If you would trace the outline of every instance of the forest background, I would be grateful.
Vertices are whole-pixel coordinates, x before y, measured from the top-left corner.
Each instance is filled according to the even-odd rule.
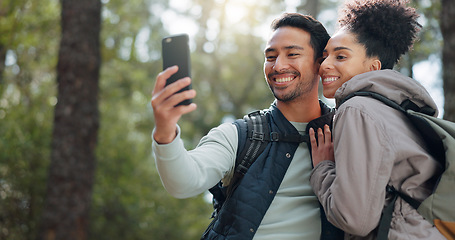
[[[337,8],[343,0],[249,0],[187,0],[100,0],[39,0],[0,0],[0,240],[45,239],[89,239],[93,240],[138,239],[198,239],[210,221],[212,207],[205,193],[193,198],[181,200],[171,197],[162,187],[151,152],[151,133],[154,125],[150,99],[156,75],[162,70],[161,57],[161,39],[167,35],[185,32],[190,35],[191,41],[193,86],[197,91],[198,110],[181,118],[182,137],[189,150],[213,127],[240,117],[252,110],[266,108],[274,100],[263,78],[263,51],[272,19],[284,12],[299,12],[313,15],[323,23],[332,35],[335,30]],[[423,29],[413,51],[402,58],[396,69],[422,82],[436,100],[442,117],[454,120],[455,111],[454,68],[454,26],[455,7],[451,0],[412,0],[412,5],[420,11]],[[81,135],[85,136],[81,141],[71,141]],[[85,39],[95,39],[79,46]]]

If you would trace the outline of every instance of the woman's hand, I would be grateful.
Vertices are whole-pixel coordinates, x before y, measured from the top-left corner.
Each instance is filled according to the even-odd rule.
[[[321,161],[328,160],[335,161],[334,156],[334,152],[332,138],[330,129],[328,125],[324,125],[324,131],[320,128],[319,127],[317,131],[318,137],[318,141],[316,141],[314,129],[312,127],[309,131],[311,145],[312,155],[313,166],[315,166],[321,162]]]

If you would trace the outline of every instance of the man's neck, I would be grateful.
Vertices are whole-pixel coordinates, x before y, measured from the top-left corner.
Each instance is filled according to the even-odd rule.
[[[298,101],[285,102],[277,101],[276,105],[280,111],[281,111],[288,121],[295,122],[308,122],[312,120],[321,116],[321,109],[318,98],[309,98],[303,101],[302,100]]]

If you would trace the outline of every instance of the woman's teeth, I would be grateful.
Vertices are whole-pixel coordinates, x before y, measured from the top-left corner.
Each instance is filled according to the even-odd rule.
[[[323,81],[324,83],[328,83],[333,82],[339,79],[337,78],[339,77],[326,77],[328,78],[324,78]]]

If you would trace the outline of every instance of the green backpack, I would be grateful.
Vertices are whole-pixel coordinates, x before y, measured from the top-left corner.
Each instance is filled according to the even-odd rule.
[[[344,98],[342,103],[355,96],[361,96],[372,97],[405,114],[421,135],[427,145],[430,154],[444,166],[444,171],[439,177],[438,181],[431,195],[421,203],[402,193],[396,190],[392,186],[387,186],[387,191],[394,195],[393,201],[388,207],[383,210],[378,232],[378,240],[385,240],[387,239],[395,201],[397,197],[401,197],[417,210],[426,220],[435,225],[440,232],[448,239],[455,239],[455,207],[454,207],[455,193],[455,123],[449,121],[434,117],[434,110],[428,107],[420,108],[414,103],[408,99],[399,104],[377,93],[371,92],[355,92]]]

